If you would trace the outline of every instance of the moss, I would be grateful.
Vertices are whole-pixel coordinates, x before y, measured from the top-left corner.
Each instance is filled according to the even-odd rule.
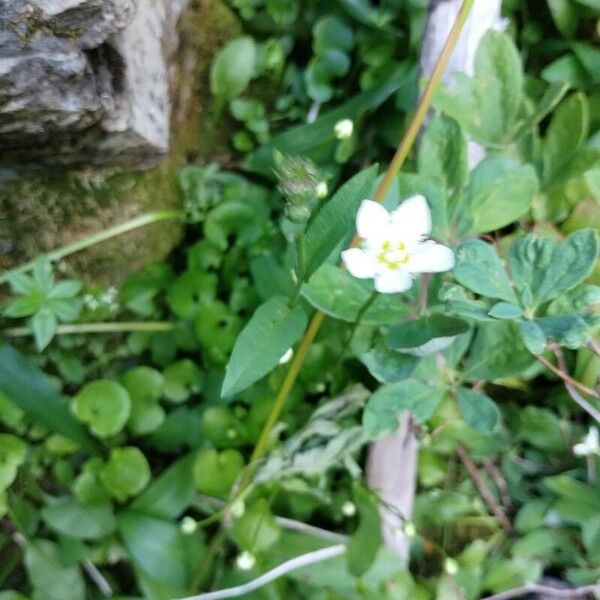
[[[180,43],[177,59],[178,70],[173,95],[172,136],[170,153],[158,166],[143,172],[101,172],[93,170],[47,174],[4,183],[0,199],[0,269],[10,268],[39,253],[53,249],[149,211],[176,207],[180,204],[176,181],[177,171],[190,160],[205,162],[227,154],[227,135],[223,134],[223,123],[215,121],[212,115],[208,77],[212,58],[219,47],[240,31],[238,20],[220,0],[193,0],[181,20]],[[181,225],[172,220],[155,224],[118,237],[72,256],[66,262],[66,270],[95,283],[113,283],[150,261],[163,259],[180,239]]]

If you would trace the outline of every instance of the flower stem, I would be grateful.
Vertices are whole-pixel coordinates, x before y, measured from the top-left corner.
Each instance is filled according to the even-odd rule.
[[[147,225],[165,220],[176,219],[183,219],[184,215],[182,211],[176,210],[161,210],[141,215],[118,225],[108,228],[58,249],[50,252],[46,254],[50,261],[58,261],[72,254],[117,236]],[[0,275],[0,284],[7,282],[10,273],[21,273],[26,272],[32,269],[35,261],[31,260],[16,268],[6,271]]]
[[[164,321],[148,322],[110,322],[67,324],[57,326],[56,335],[64,335],[94,333],[145,332],[166,332],[175,329],[175,323]],[[32,335],[31,329],[24,327],[15,327],[2,330],[1,333],[7,337],[24,337]]]

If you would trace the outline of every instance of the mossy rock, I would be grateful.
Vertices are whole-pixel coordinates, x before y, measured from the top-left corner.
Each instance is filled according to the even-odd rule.
[[[209,69],[214,54],[227,41],[239,33],[240,25],[234,14],[219,0],[192,0],[180,21],[180,44],[178,50],[173,100],[171,149],[168,156],[157,166],[142,172],[83,170],[36,174],[17,180],[1,182],[0,201],[0,269],[9,269],[40,253],[55,249],[147,212],[180,207],[180,200],[176,179],[177,171],[189,161],[206,162],[227,153],[226,138],[223,134],[223,124],[214,121],[209,86]],[[165,258],[182,237],[182,223],[172,220],[150,225],[101,243],[67,258],[64,266],[66,271],[98,284],[115,283],[148,262]]]

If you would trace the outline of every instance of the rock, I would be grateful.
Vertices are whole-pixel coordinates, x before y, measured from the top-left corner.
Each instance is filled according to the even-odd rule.
[[[145,167],[155,164],[168,151],[170,109],[168,60],[177,44],[176,26],[178,18],[185,5],[185,0],[4,0],[0,6],[0,162],[4,175],[67,166],[111,165]]]
[[[239,22],[221,0],[191,0],[184,8],[185,0],[169,0],[169,10],[164,12],[165,26],[162,47],[170,88],[171,122],[168,153],[155,166],[135,172],[128,167],[132,162],[131,148],[116,143],[118,135],[123,145],[127,132],[111,131],[99,136],[94,124],[94,141],[104,143],[102,158],[96,144],[92,160],[82,151],[83,131],[71,132],[71,144],[82,154],[79,158],[84,167],[66,169],[47,169],[48,164],[61,162],[55,157],[42,158],[39,163],[32,159],[25,168],[14,161],[10,173],[14,178],[0,180],[0,270],[13,267],[41,252],[54,249],[150,211],[179,207],[180,202],[176,180],[177,171],[191,160],[208,162],[227,152],[227,136],[223,132],[223,123],[212,120],[208,72],[214,53],[240,30]],[[176,221],[164,221],[115,238],[73,255],[61,265],[70,276],[78,276],[93,284],[114,284],[149,262],[163,259],[181,237],[181,224]],[[95,56],[102,51],[117,59],[124,50],[119,47],[120,32],[97,49],[85,53]],[[155,92],[139,84],[140,96]],[[72,166],[74,157],[63,155],[64,162]],[[127,85],[135,88],[136,84],[132,73]],[[49,154],[56,148],[55,140],[51,140]],[[146,63],[142,62],[136,72],[140,74]],[[176,19],[182,9],[186,10],[181,19]],[[32,149],[23,146],[22,151],[26,154]],[[3,118],[0,98],[0,124]],[[6,138],[0,133],[0,145]]]

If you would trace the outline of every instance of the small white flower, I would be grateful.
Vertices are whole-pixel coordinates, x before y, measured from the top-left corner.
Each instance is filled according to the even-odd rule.
[[[281,365],[285,364],[289,362],[293,356],[293,349],[289,348],[281,357],[278,362]]]
[[[231,515],[236,519],[242,517],[245,512],[245,503],[242,499],[238,499],[232,503],[229,510]]]
[[[341,510],[342,514],[346,517],[351,517],[355,515],[356,513],[356,507],[354,503],[350,501],[347,501],[342,504]]]
[[[322,181],[317,184],[315,191],[317,198],[321,199],[325,198],[328,194],[328,187],[327,182],[323,181]]]
[[[357,278],[374,278],[375,288],[379,293],[394,293],[406,291],[412,286],[413,278],[416,274],[447,271],[454,267],[455,261],[452,249],[427,239],[431,229],[431,215],[426,199],[420,194],[407,199],[395,210],[390,213],[381,205],[370,200],[364,200],[359,209],[356,220],[357,232],[362,242],[361,247],[351,248],[342,252],[342,258],[348,271]]]
[[[581,443],[576,444],[573,448],[574,454],[578,456],[585,456],[600,455],[600,434],[597,427],[592,426]]]
[[[244,551],[238,555],[235,561],[237,568],[244,571],[247,571],[253,568],[256,562],[254,555],[247,551]]]
[[[344,140],[349,139],[352,135],[354,127],[353,121],[349,119],[344,119],[339,121],[335,124],[334,129],[335,137],[339,140]]]
[[[417,533],[415,525],[411,522],[407,521],[404,525],[403,529],[405,534],[409,537],[414,537]]]

